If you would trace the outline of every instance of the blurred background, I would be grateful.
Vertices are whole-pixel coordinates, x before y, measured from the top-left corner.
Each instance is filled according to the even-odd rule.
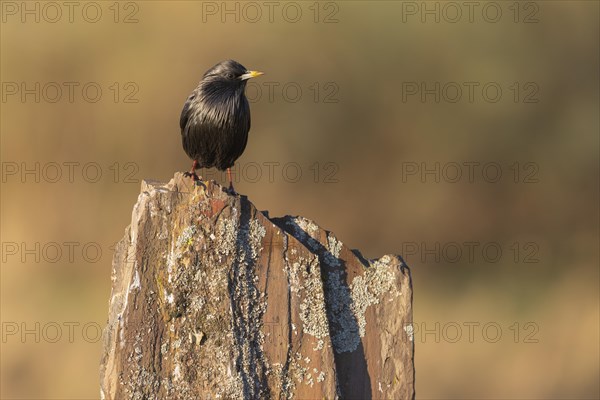
[[[2,95],[0,120],[2,172],[1,191],[1,399],[94,399],[99,397],[100,332],[107,318],[113,244],[122,238],[143,179],[169,180],[176,171],[188,170],[191,164],[181,147],[178,123],[182,104],[208,68],[228,57],[266,73],[246,87],[253,114],[249,144],[235,169],[236,189],[272,216],[289,214],[307,216],[371,259],[392,252],[403,256],[413,275],[417,399],[517,399],[599,398],[599,3],[591,1],[485,2],[392,2],[386,1],[306,2],[197,2],[193,1],[71,2],[2,2],[0,69]],[[225,182],[225,175],[209,169],[202,176]]]

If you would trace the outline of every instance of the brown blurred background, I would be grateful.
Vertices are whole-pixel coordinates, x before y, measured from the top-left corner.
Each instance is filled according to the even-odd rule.
[[[98,399],[99,331],[107,319],[112,246],[124,233],[143,178],[167,180],[176,172],[191,166],[181,147],[178,120],[183,102],[208,68],[227,57],[267,73],[248,86],[253,121],[249,144],[239,162],[237,190],[271,215],[298,214],[312,219],[370,258],[393,252],[404,256],[413,273],[417,398],[494,398],[599,398],[599,114],[599,3],[594,1],[466,2],[227,2],[161,1],[52,3],[3,1],[1,33],[1,149],[2,165],[1,214],[1,397],[8,399]],[[214,171],[205,171],[205,177],[225,178]]]

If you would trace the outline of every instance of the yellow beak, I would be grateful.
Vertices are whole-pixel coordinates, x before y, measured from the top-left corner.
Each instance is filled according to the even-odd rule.
[[[241,81],[242,80],[246,80],[252,78],[257,77],[264,74],[263,72],[255,71],[247,71],[246,73],[240,76]]]

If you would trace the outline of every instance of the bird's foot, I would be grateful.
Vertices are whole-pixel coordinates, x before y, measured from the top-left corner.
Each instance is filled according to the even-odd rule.
[[[194,183],[198,182],[200,179],[198,175],[196,174],[194,170],[192,170],[184,173],[184,177],[192,177]]]
[[[198,169],[199,165],[198,161],[197,160],[193,160],[193,164],[191,169],[189,172],[185,172],[184,175],[186,177],[192,177],[195,184],[197,184],[197,183],[200,179],[196,173],[196,169]]]
[[[229,183],[229,187],[228,189],[224,189],[225,192],[233,196],[236,196],[237,194],[234,189],[233,184],[233,182],[231,168],[227,168],[227,174]]]
[[[231,185],[227,188],[225,188],[223,189],[225,193],[226,193],[233,196],[237,196],[239,194],[234,190],[233,185],[229,184]]]

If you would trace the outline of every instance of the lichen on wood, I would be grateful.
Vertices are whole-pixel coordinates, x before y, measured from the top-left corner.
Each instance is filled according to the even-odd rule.
[[[409,270],[399,256],[385,256],[377,260],[365,260],[358,251],[349,249],[331,233],[306,218],[296,217],[269,218],[244,197],[227,195],[214,181],[196,185],[179,173],[167,184],[145,181],[133,211],[131,224],[116,248],[113,264],[108,326],[104,330],[104,351],[101,366],[101,397],[107,399],[197,399],[414,398],[414,377],[412,327],[412,290]]]

